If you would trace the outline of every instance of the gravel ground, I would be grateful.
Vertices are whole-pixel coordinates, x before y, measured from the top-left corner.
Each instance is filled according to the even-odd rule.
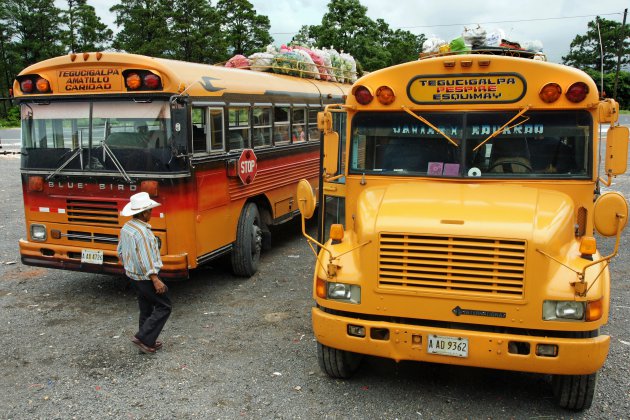
[[[17,240],[25,234],[19,178],[19,159],[0,155],[0,318],[0,418],[157,418],[289,418],[293,419],[346,418],[420,419],[427,418],[504,418],[625,419],[630,411],[630,331],[629,237],[626,230],[620,256],[614,260],[610,321],[604,331],[612,336],[610,354],[601,374],[593,408],[583,413],[568,412],[555,407],[547,378],[537,375],[417,363],[400,363],[370,358],[351,381],[332,380],[319,370],[310,321],[312,269],[314,258],[299,231],[299,223],[288,223],[275,232],[274,249],[264,255],[259,273],[250,279],[235,279],[224,264],[198,270],[190,281],[170,284],[175,309],[162,335],[164,347],[157,355],[139,355],[128,339],[135,331],[138,310],[134,295],[121,278],[30,267],[19,264]],[[620,176],[614,187],[630,197],[630,178]]]

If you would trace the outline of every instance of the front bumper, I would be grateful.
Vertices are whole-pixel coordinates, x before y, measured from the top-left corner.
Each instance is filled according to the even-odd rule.
[[[94,273],[121,275],[125,274],[124,269],[118,259],[116,251],[112,250],[103,250],[103,264],[81,263],[82,248],[63,245],[33,242],[20,239],[19,244],[22,263],[26,265]],[[159,273],[160,277],[171,279],[186,279],[190,276],[187,264],[187,255],[161,255],[163,266]]]
[[[559,338],[539,336],[508,334],[421,326],[380,321],[372,321],[329,314],[314,306],[312,310],[313,328],[317,341],[326,346],[357,353],[393,359],[397,361],[406,360],[449,364],[516,371],[549,374],[581,375],[594,373],[602,367],[608,354],[610,337],[606,335],[589,338]],[[456,337],[468,338],[468,357],[464,358],[426,353],[428,334]],[[538,356],[535,349],[537,344],[554,344],[558,346],[558,354],[553,357]],[[529,354],[510,353],[509,348],[510,342],[529,343]],[[349,324],[363,326],[366,330],[366,337],[351,336],[347,334]],[[389,329],[388,339],[374,339],[369,332],[373,329]],[[420,344],[413,340],[412,335],[422,337]]]

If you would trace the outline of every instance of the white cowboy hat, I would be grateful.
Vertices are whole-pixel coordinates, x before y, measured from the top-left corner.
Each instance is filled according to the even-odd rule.
[[[148,193],[144,192],[139,193],[135,194],[130,197],[130,202],[125,206],[121,212],[121,216],[131,216],[156,207],[162,205],[151,199],[150,198]]]

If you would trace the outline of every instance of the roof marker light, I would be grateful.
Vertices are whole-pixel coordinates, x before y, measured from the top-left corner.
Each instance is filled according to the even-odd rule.
[[[556,83],[548,83],[539,91],[539,96],[542,101],[546,103],[552,103],[558,100],[562,93],[561,87]]]
[[[369,89],[367,87],[363,86],[360,85],[355,88],[353,93],[358,103],[362,105],[368,105],[373,100],[373,96]]]
[[[389,105],[395,101],[396,97],[393,91],[390,87],[386,86],[382,86],[378,88],[376,92],[376,96],[379,102],[384,105]]]
[[[139,89],[142,83],[142,81],[140,77],[137,73],[131,73],[126,76],[125,83],[129,90],[135,90]]]

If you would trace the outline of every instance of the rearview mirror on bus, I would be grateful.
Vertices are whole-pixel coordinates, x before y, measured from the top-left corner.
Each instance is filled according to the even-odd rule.
[[[628,155],[628,143],[630,132],[630,128],[623,126],[612,126],[607,130],[605,168],[606,174],[614,176],[622,174],[626,172]]]
[[[298,208],[301,214],[305,219],[309,219],[313,216],[315,209],[316,205],[316,201],[315,194],[311,185],[307,180],[303,179],[299,181],[297,188],[297,192]]]
[[[339,145],[339,134],[334,131],[330,131],[324,134],[324,141],[323,148],[324,152],[323,161],[323,170],[325,177],[330,177],[334,176],[337,172],[338,167]]]

